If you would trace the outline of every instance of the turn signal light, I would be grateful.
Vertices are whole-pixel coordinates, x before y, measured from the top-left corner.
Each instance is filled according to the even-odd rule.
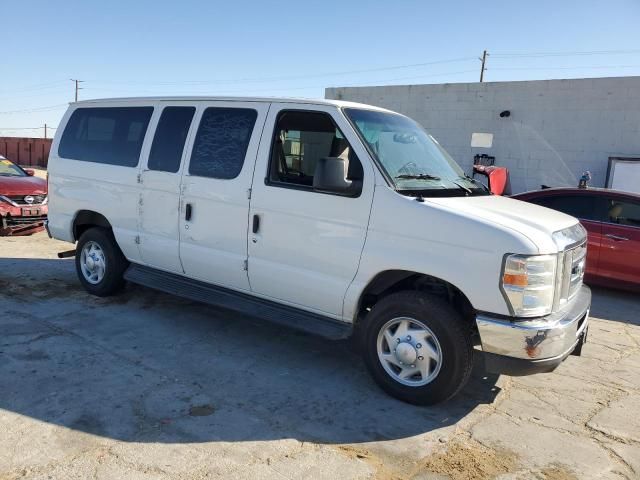
[[[506,285],[521,287],[526,287],[528,284],[528,274],[513,274],[505,273],[503,276],[503,284]]]

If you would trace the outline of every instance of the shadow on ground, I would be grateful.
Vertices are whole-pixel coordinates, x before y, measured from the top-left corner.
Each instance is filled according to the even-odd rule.
[[[495,375],[485,376],[478,365],[471,381],[461,394],[442,406],[417,407],[401,403],[380,392],[347,342],[332,342],[291,331],[132,285],[122,295],[108,299],[91,298],[77,283],[72,260],[0,259],[0,408],[52,424],[122,441],[159,442],[251,441],[286,438],[329,443],[351,443],[409,437],[456,423],[481,403],[491,403],[499,391]]]
[[[640,316],[638,313],[640,294],[636,293],[610,289],[599,287],[591,287],[592,293],[592,304],[589,316],[636,325],[640,325]]]

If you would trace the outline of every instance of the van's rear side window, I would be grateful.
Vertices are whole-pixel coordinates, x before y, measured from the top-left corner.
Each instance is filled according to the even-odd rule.
[[[257,113],[254,109],[238,108],[229,108],[209,107],[204,112],[196,136],[189,167],[189,175],[223,179],[232,179],[238,176],[242,169],[250,140],[257,117]]]
[[[148,124],[153,111],[153,107],[106,107],[102,108],[78,108],[71,116],[62,135],[58,152],[59,156],[65,158],[112,165],[134,167],[138,165],[141,150]]]
[[[183,107],[179,106],[175,107],[169,106],[163,110],[157,127],[148,160],[147,165],[149,170],[175,173],[179,170],[185,143],[192,120],[196,110],[195,107]]]

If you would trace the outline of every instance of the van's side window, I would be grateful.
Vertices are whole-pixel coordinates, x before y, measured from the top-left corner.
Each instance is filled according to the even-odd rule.
[[[58,153],[63,158],[121,166],[136,167],[139,161],[140,153],[147,127],[153,111],[153,107],[104,107],[100,108],[79,108],[74,111],[69,120],[62,135]]]
[[[251,136],[258,113],[254,109],[234,108],[225,108],[209,107],[204,112],[196,136],[189,166],[189,175],[208,177],[220,179],[231,179],[238,176],[242,168]]]
[[[178,172],[186,139],[195,111],[195,107],[166,107],[162,112],[155,134],[148,161],[148,169],[151,170],[174,173]]]
[[[363,179],[363,171],[361,163],[342,133],[333,121],[329,114],[321,112],[293,111],[282,111],[277,119],[271,151],[271,159],[269,171],[269,181],[273,184],[285,184],[302,188],[306,187],[312,188],[316,166],[319,160],[326,157],[340,157],[348,160],[348,168],[347,179],[352,181],[359,182]]]

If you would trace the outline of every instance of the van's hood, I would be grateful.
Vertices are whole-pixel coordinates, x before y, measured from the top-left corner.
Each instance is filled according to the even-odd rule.
[[[457,214],[499,225],[518,232],[530,239],[544,253],[550,253],[555,247],[551,237],[553,233],[572,226],[578,223],[577,219],[563,213],[533,204],[505,197],[493,195],[488,196],[456,197],[444,197],[426,198],[425,201],[449,209]]]
[[[47,180],[34,176],[16,177],[0,176],[0,195],[8,196],[21,195],[41,195],[47,193]]]

